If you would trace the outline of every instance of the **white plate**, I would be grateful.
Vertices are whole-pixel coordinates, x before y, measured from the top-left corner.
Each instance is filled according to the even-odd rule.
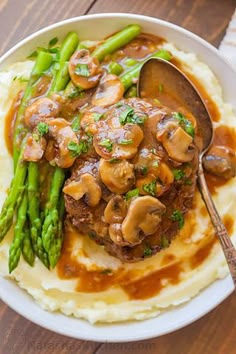
[[[214,308],[228,296],[233,290],[233,285],[229,275],[226,279],[217,281],[189,302],[163,313],[157,317],[146,321],[93,326],[85,321],[55,313],[49,313],[40,308],[30,296],[13,282],[0,277],[0,296],[3,301],[20,314],[35,323],[50,330],[75,338],[105,342],[120,342],[133,341],[155,337],[172,332],[193,322]],[[144,16],[125,14],[97,14],[66,20],[48,27],[35,33],[19,43],[0,58],[0,70],[9,64],[24,59],[34,50],[36,45],[41,46],[47,45],[48,41],[55,36],[62,38],[69,31],[73,30],[78,31],[80,39],[101,39],[127,25],[133,23],[141,24],[144,32],[156,34],[172,42],[178,47],[183,50],[196,53],[200,59],[209,65],[218,78],[223,89],[225,101],[231,103],[236,111],[236,104],[235,96],[236,88],[236,72],[221,56],[215,48],[197,36],[177,26],[164,21]]]

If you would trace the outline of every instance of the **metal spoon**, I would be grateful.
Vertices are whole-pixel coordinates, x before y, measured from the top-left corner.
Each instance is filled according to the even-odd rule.
[[[141,98],[153,98],[157,96],[158,86],[160,91],[160,85],[166,92],[171,93],[172,99],[174,100],[187,109],[192,113],[197,121],[198,129],[201,139],[198,172],[198,183],[201,194],[204,201],[213,225],[217,236],[220,242],[225,255],[234,284],[235,289],[236,291],[236,250],[233,245],[225,227],[218,213],[211,196],[206,183],[202,162],[204,154],[208,151],[213,139],[213,126],[210,114],[205,104],[198,91],[184,73],[171,63],[162,59],[156,58],[151,58],[144,63],[140,72],[138,84],[138,93]]]

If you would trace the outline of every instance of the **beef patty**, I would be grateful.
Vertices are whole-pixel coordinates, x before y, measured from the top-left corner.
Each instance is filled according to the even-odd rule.
[[[154,101],[133,98],[123,100],[114,106],[106,109],[103,115],[97,113],[94,107],[82,115],[81,122],[83,133],[94,137],[90,148],[78,158],[71,171],[71,176],[65,183],[64,192],[67,217],[81,233],[90,235],[97,243],[104,245],[107,252],[125,262],[134,262],[156,253],[169,245],[171,241],[178,233],[184,224],[184,216],[191,207],[196,185],[196,175],[198,163],[198,151],[194,138],[197,133],[195,119],[190,115],[184,115],[179,112],[174,112]]]

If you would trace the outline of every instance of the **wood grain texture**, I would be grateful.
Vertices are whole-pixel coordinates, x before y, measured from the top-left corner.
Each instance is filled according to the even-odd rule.
[[[120,0],[116,1],[106,0],[97,0],[96,2],[89,12],[90,13],[107,12],[122,12],[142,14],[159,18],[177,24],[199,35],[216,46],[218,46],[222,38],[226,28],[236,6],[236,0],[164,0]]]
[[[90,7],[94,2],[94,0],[81,0],[77,1],[59,0],[4,0],[0,0],[0,55],[15,44],[30,34],[44,27],[67,18],[83,15],[87,12]]]
[[[17,314],[0,301],[0,354],[100,354],[186,354],[236,354],[236,296],[232,295],[212,312],[193,324],[174,333],[158,338],[146,341],[122,344],[103,344],[74,340],[64,336],[60,336],[31,323]],[[236,5],[236,0],[120,0],[24,0],[0,0],[0,54],[29,34],[42,27],[63,19],[87,13],[110,12],[130,12],[148,15],[167,20],[182,26],[198,34],[218,47]]]

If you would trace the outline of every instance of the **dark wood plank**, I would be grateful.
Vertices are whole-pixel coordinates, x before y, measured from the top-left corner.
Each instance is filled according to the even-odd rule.
[[[236,310],[236,299],[234,294],[215,310],[195,323],[179,331],[153,340],[124,344],[101,344],[74,340],[67,337],[58,335],[34,325],[17,314],[0,301],[0,354],[59,354],[72,354],[76,353],[87,354],[93,353],[100,354],[133,353],[138,354],[145,353],[152,354],[156,353],[169,354],[236,354],[236,320],[235,316]],[[117,1],[105,0],[82,0],[78,1],[60,0],[0,0],[0,22],[1,26],[0,37],[0,54],[29,34],[47,25],[63,19],[87,13],[110,12],[123,12],[144,14],[167,20],[182,26],[198,34],[213,44],[218,46],[223,36],[228,23],[236,6],[236,0],[128,0],[121,0]]]
[[[0,354],[48,354],[46,353],[55,354],[92,354],[99,346],[99,344],[94,342],[81,341],[73,339],[53,333],[52,332],[41,328],[18,315],[1,302],[0,303]]]
[[[30,34],[44,27],[64,19],[85,14],[90,7],[94,2],[94,0],[66,1],[58,0],[13,0],[0,0],[0,22],[1,26],[0,37],[0,55],[12,46]]]
[[[96,4],[91,9],[89,13],[110,12],[122,12],[142,14],[159,18],[177,24],[199,35],[216,46],[219,45],[224,34],[226,28],[236,6],[236,1],[234,0],[183,0],[134,0],[121,0],[117,1],[103,0],[97,0]]]
[[[215,354],[236,354],[236,338],[235,334],[236,326],[236,320],[235,316],[236,310],[236,301],[235,294],[234,294],[226,300],[226,301],[213,311],[196,322],[182,329],[170,334],[158,338],[152,339],[146,341],[123,344],[103,344],[96,352],[96,354],[118,354],[122,353],[133,354]]]

